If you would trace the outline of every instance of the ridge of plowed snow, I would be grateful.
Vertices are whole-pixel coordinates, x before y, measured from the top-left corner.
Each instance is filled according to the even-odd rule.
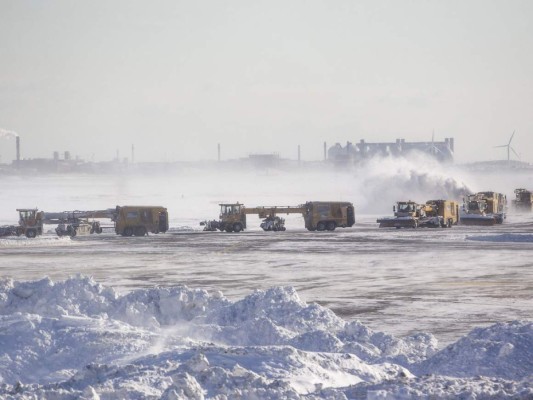
[[[123,295],[84,276],[78,276],[56,283],[48,278],[32,282],[0,281],[0,394],[3,398],[130,398],[270,398],[350,398],[362,395],[369,398],[398,398],[407,393],[417,397],[450,398],[448,393],[476,395],[480,398],[521,397],[533,393],[528,380],[532,373],[533,326],[531,322],[516,321],[476,330],[438,353],[436,339],[429,333],[419,333],[403,338],[373,331],[358,321],[344,321],[327,308],[302,301],[293,287],[279,287],[254,292],[238,301],[230,301],[220,293],[180,286],[165,288],[139,289]],[[480,379],[479,373],[489,377]]]

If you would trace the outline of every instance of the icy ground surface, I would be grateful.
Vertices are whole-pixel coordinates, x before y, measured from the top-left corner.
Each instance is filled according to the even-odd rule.
[[[122,296],[111,287],[99,285],[90,278],[79,276],[56,282],[49,280],[18,282],[8,279],[0,281],[0,394],[1,398],[110,399],[136,398],[191,399],[216,398],[366,398],[373,399],[396,398],[530,398],[533,394],[533,323],[525,321],[514,321],[476,329],[455,343],[439,351],[436,339],[429,333],[420,333],[402,338],[371,330],[359,321],[347,322],[327,308],[302,301],[293,287],[277,287],[264,291],[256,291],[237,301],[228,300],[221,292],[187,288],[183,286],[135,290]]]

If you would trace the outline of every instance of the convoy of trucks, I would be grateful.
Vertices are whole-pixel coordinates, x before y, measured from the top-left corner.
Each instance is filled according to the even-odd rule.
[[[116,234],[124,236],[142,236],[167,232],[169,228],[169,220],[167,208],[160,206],[116,206],[115,208],[87,211],[44,212],[36,208],[26,208],[16,209],[20,216],[18,225],[0,226],[0,236],[24,235],[30,239],[44,234],[44,225],[51,224],[57,225],[55,231],[58,236],[76,236],[102,233],[104,228],[112,228]],[[471,225],[489,225],[502,224],[506,218],[507,200],[504,194],[490,191],[466,195],[461,210],[457,201],[441,199],[418,203],[410,200],[397,202],[393,208],[394,216],[376,219],[380,228],[392,227],[397,228],[417,228],[421,227],[448,228],[458,224]],[[333,231],[337,228],[352,227],[355,223],[354,205],[350,202],[328,201],[309,201],[296,206],[260,206],[248,208],[239,203],[221,203],[219,219],[201,222],[205,231],[221,231],[237,233],[247,229],[247,215],[256,215],[263,220],[259,226],[265,231],[285,231],[285,219],[279,215],[300,214],[303,218],[305,228],[310,231]],[[514,190],[516,197],[512,202],[514,209],[520,211],[533,211],[533,193],[524,188]],[[113,226],[103,226],[106,220],[112,221]]]

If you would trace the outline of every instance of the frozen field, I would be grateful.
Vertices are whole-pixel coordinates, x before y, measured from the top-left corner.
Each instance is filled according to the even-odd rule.
[[[373,328],[402,336],[419,331],[432,333],[443,343],[455,340],[475,327],[497,322],[531,317],[533,285],[533,221],[527,216],[527,222],[519,222],[512,216],[505,225],[490,228],[462,227],[410,230],[378,229],[374,217],[360,216],[354,228],[325,233],[308,232],[297,228],[284,232],[249,231],[239,234],[190,232],[173,229],[168,234],[152,235],[147,238],[126,238],[109,234],[60,239],[51,234],[36,239],[14,238],[0,240],[0,268],[3,274],[17,280],[33,280],[48,276],[55,280],[62,280],[78,273],[93,276],[96,281],[123,291],[139,288],[185,284],[190,287],[221,291],[230,299],[239,299],[257,289],[265,289],[275,286],[293,286],[305,301],[318,303],[331,309],[338,315],[348,320],[359,319]]]
[[[11,348],[0,359],[0,372],[4,396],[17,392],[16,381],[23,381],[25,393],[83,395],[87,398],[135,398],[138,394],[169,398],[212,397],[223,394],[219,382],[226,384],[228,399],[238,395],[252,397],[344,396],[348,398],[408,398],[430,394],[438,398],[475,394],[480,398],[523,397],[533,396],[528,377],[532,376],[533,329],[531,325],[533,302],[533,215],[510,214],[504,225],[492,227],[457,226],[450,229],[377,229],[376,217],[391,214],[393,201],[409,198],[418,201],[456,195],[462,189],[502,191],[510,196],[515,187],[532,187],[530,175],[451,178],[441,172],[420,175],[411,165],[380,169],[373,168],[360,173],[239,175],[185,174],[169,178],[131,177],[2,177],[0,224],[17,223],[14,208],[36,206],[47,211],[107,208],[119,204],[160,204],[168,207],[172,226],[166,234],[127,239],[105,231],[103,235],[60,239],[51,233],[32,240],[14,237],[0,239],[0,270],[2,275],[0,345]],[[218,201],[239,201],[247,205],[295,205],[310,200],[347,200],[356,203],[356,226],[326,233],[305,232],[300,216],[287,217],[287,232],[267,233],[258,229],[260,219],[248,217],[249,230],[240,234],[200,232],[199,221],[218,217]],[[37,355],[38,368],[28,361],[40,351],[55,352],[51,364]],[[70,279],[78,274],[93,277],[94,282],[82,277]],[[47,340],[38,337],[40,332],[47,332]],[[90,364],[92,371],[80,370]],[[448,350],[436,353],[450,343]]]

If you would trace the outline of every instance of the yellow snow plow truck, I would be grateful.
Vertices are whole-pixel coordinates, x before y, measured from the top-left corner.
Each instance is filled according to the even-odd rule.
[[[144,236],[150,233],[165,233],[169,228],[168,213],[166,208],[159,206],[117,206],[114,213],[113,218],[115,225],[115,233],[124,236]]]
[[[521,188],[519,189],[515,189],[514,194],[515,192],[516,198],[512,200],[513,208],[518,211],[532,211],[533,207],[533,194],[531,191]]]
[[[19,225],[13,229],[3,231],[13,232],[18,235],[25,234],[29,239],[43,234],[45,224],[57,224],[55,231],[58,236],[76,236],[102,233],[102,227],[99,221],[103,219],[111,220],[114,224],[115,233],[125,236],[143,236],[149,233],[165,232],[169,229],[167,208],[157,206],[117,206],[113,208],[101,210],[82,211],[78,210],[74,211],[50,212],[40,211],[36,208],[30,209],[16,209],[19,213]]]
[[[463,200],[463,214],[461,217],[461,223],[467,225],[487,225],[502,224],[506,216],[506,209],[507,203],[506,196],[502,194],[490,191],[486,192],[480,192],[469,195]]]
[[[393,227],[398,229],[402,228],[435,227],[433,228],[444,227],[449,228],[453,225],[457,224],[459,220],[459,206],[457,202],[448,200],[428,200],[425,204],[421,204],[411,201],[402,201],[393,206],[394,217],[384,217],[377,220],[380,228]]]
[[[345,228],[353,226],[355,222],[354,207],[352,203],[345,202],[311,201],[298,206],[261,206],[249,208],[239,203],[220,204],[221,209],[219,217],[219,220],[205,221],[199,224],[204,226],[204,231],[214,231],[239,232],[247,228],[247,223],[246,216],[250,214],[258,215],[262,219],[261,228],[266,231],[285,231],[285,220],[278,215],[283,214],[301,214],[304,219],[306,228],[310,231],[332,231],[339,227]]]

